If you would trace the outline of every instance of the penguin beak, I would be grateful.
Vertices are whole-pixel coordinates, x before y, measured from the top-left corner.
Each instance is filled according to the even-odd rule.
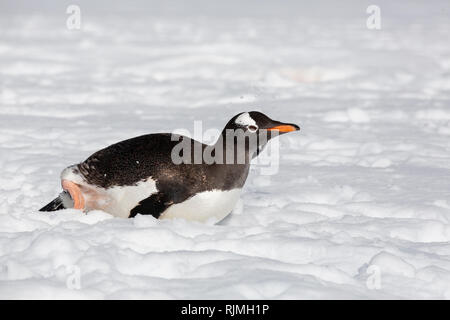
[[[299,131],[300,129],[300,127],[294,124],[281,123],[281,122],[275,126],[266,129],[269,131],[278,131],[281,133],[285,133],[295,131]]]

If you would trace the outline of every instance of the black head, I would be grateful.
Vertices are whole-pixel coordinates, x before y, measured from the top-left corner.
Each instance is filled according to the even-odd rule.
[[[291,123],[286,123],[270,119],[269,117],[262,113],[257,111],[252,111],[248,112],[243,112],[238,114],[231,119],[226,125],[225,129],[230,129],[235,130],[240,129],[247,133],[257,133],[261,130],[265,130],[273,132],[277,134],[281,134],[289,132],[296,131],[300,130],[299,126]]]
[[[233,117],[226,125],[222,133],[222,137],[225,141],[224,146],[237,145],[237,148],[245,148],[246,152],[248,155],[249,159],[256,157],[261,151],[270,139],[284,133],[300,130],[299,126],[294,124],[282,122],[270,119],[269,117],[262,113],[257,111],[253,111],[249,112],[243,112]],[[223,143],[220,138],[217,143]],[[239,144],[239,141],[246,142]]]

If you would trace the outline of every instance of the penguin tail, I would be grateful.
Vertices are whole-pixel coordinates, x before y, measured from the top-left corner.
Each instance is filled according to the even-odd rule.
[[[68,191],[63,191],[61,194],[52,201],[40,209],[39,211],[44,212],[48,212],[55,211],[63,209],[72,208],[74,207],[74,203],[73,200],[70,195]]]

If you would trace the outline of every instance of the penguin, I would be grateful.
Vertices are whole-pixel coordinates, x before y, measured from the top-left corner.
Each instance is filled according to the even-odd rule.
[[[300,130],[299,125],[272,120],[259,111],[237,113],[227,124],[214,145],[207,145],[185,136],[167,133],[147,134],[119,142],[94,153],[83,162],[65,168],[61,174],[61,184],[63,192],[39,211],[54,211],[67,208],[74,208],[87,212],[93,210],[102,210],[116,217],[131,218],[138,214],[151,215],[158,219],[166,219],[181,218],[194,221],[205,222],[211,219],[216,222],[225,218],[233,209],[239,198],[249,172],[250,161],[258,155],[270,139],[282,134]]]

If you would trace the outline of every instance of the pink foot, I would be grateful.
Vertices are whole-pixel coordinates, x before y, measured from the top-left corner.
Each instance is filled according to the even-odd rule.
[[[80,189],[78,185],[69,180],[62,180],[61,183],[63,189],[67,191],[68,191],[74,202],[74,208],[83,210],[85,206],[85,201]]]

